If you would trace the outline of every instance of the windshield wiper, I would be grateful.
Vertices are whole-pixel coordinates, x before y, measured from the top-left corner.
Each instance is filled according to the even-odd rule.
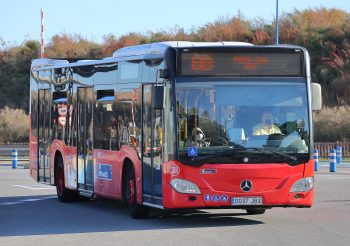
[[[273,154],[284,157],[290,160],[289,164],[294,164],[298,159],[297,157],[281,152],[277,150],[272,150],[268,149],[270,150],[259,148],[246,148],[249,149],[259,151],[262,153],[267,154]]]
[[[200,153],[202,154],[196,156],[188,157],[192,162],[198,162],[213,163],[217,163],[217,158],[227,158],[227,161],[232,161],[237,162],[241,161],[239,157],[235,157],[234,154],[241,151],[244,151],[245,149],[243,146],[236,144],[228,146],[224,146],[227,147],[223,150],[220,150],[212,152],[207,153],[209,152]]]
[[[191,156],[186,156],[182,157],[185,158],[193,164],[196,165],[201,165],[204,163],[216,163],[220,162],[221,163],[225,162],[225,160],[229,163],[243,163],[243,157],[251,155],[254,156],[258,155],[262,155],[266,156],[266,158],[274,156],[277,157],[283,157],[282,161],[283,160],[288,160],[287,163],[290,164],[296,164],[298,158],[294,156],[275,150],[263,149],[265,148],[250,147],[246,148],[238,144],[236,144],[222,150],[209,153],[201,153],[201,155],[195,156],[189,157]],[[261,158],[257,159],[255,157],[250,160],[255,160],[254,163],[259,163],[263,160]],[[269,160],[268,158],[264,161]]]

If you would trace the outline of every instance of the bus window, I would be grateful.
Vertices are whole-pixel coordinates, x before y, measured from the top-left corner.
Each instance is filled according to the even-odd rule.
[[[139,88],[120,88],[118,94],[118,103],[117,108],[118,112],[120,132],[119,131],[120,143],[122,145],[127,145],[133,147],[139,151],[141,146],[140,147],[141,135],[141,117],[140,90]],[[137,85],[138,84],[134,84],[133,87]]]
[[[52,131],[53,131],[53,135],[55,139],[64,140],[65,130],[66,130],[67,110],[68,112],[67,105],[67,93],[65,92],[53,92],[52,115],[52,121],[53,126]]]
[[[98,149],[113,150],[117,150],[119,146],[118,145],[118,127],[117,116],[115,106],[115,101],[114,90],[98,90],[97,93],[95,112],[95,133],[94,148]]]

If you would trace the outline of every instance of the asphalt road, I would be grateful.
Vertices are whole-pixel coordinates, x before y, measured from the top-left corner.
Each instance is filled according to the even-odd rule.
[[[0,165],[0,245],[43,245],[47,246],[56,245],[172,245],[346,245],[350,245],[350,167],[339,167],[337,173],[329,173],[327,167],[323,165],[316,176],[316,184],[315,205],[309,209],[285,208],[276,208],[269,210],[263,215],[255,215],[249,216],[242,210],[196,210],[182,215],[176,214],[162,214],[154,211],[151,218],[143,220],[133,220],[129,215],[126,208],[120,203],[109,200],[100,200],[87,202],[67,203],[60,203],[55,196],[55,187],[38,184],[30,178],[28,169],[19,168],[14,170],[7,166]]]

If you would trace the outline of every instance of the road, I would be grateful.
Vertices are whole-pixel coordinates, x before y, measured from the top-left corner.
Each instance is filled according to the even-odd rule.
[[[350,245],[350,168],[339,168],[337,173],[328,174],[327,167],[323,166],[316,176],[316,182],[315,205],[309,209],[287,208],[276,208],[269,210],[263,215],[248,216],[243,210],[197,210],[182,215],[174,214],[163,214],[153,210],[151,218],[143,220],[132,220],[126,209],[121,203],[109,200],[100,200],[87,202],[67,203],[60,203],[55,196],[55,187],[38,184],[30,178],[28,169],[19,168],[14,170],[7,166],[0,165],[0,245],[43,245],[47,246],[58,245],[198,245]]]

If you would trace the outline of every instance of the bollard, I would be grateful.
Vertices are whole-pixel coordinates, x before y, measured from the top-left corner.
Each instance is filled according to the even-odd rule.
[[[17,149],[13,149],[12,152],[12,168],[15,169],[17,168],[17,164],[18,158],[17,159],[18,154]]]
[[[318,171],[319,167],[319,162],[318,158],[319,154],[317,149],[314,149],[314,171]]]
[[[331,149],[330,152],[330,172],[336,172],[336,151],[335,149]]]
[[[342,160],[342,147],[340,146],[339,145],[336,149],[336,162],[337,164],[341,164]]]

